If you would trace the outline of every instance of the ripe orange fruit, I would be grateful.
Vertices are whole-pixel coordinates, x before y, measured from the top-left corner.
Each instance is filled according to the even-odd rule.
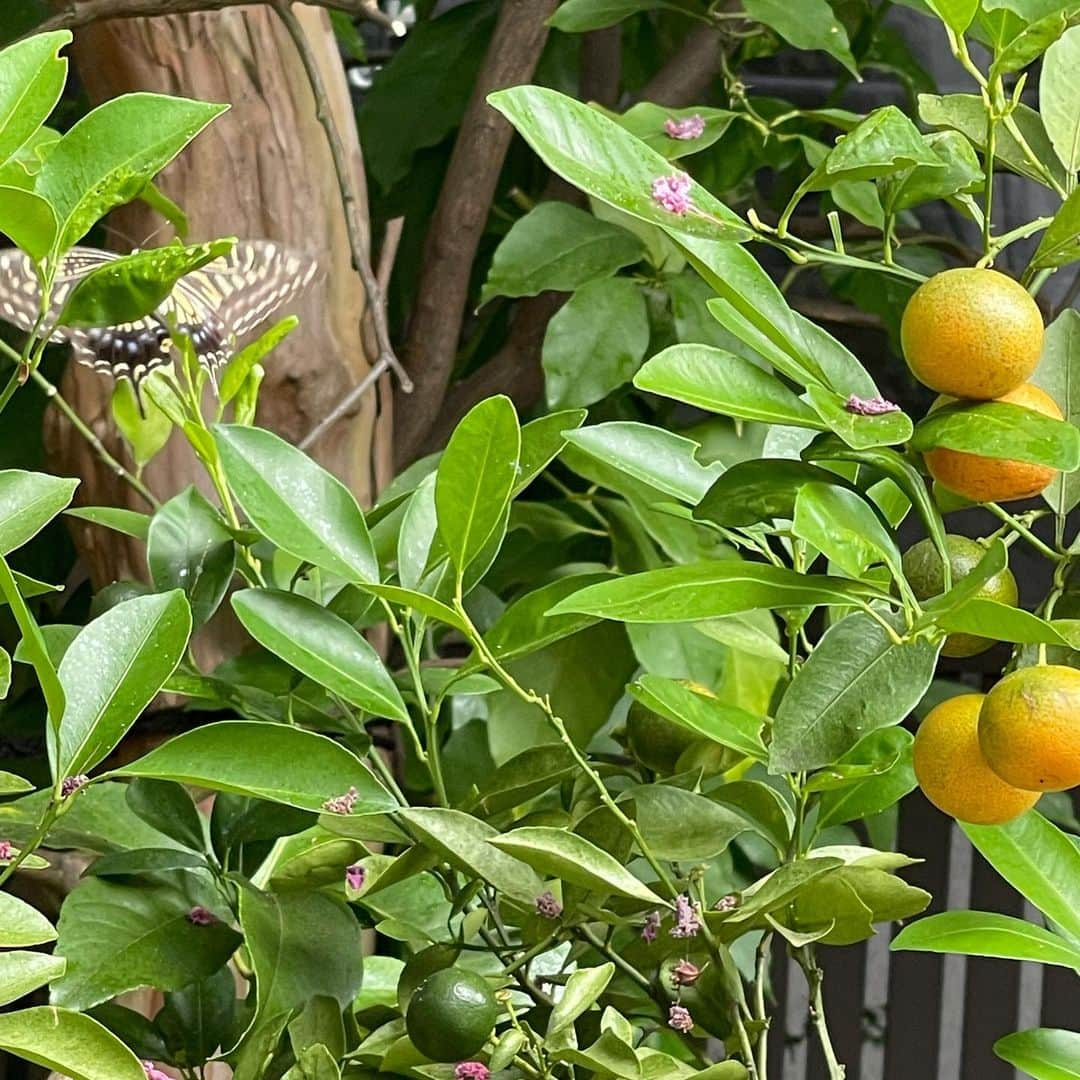
[[[980,750],[978,730],[980,711],[984,703],[984,695],[970,694],[947,699],[932,710],[919,726],[913,746],[913,763],[917,780],[926,797],[942,811],[964,822],[983,825],[1002,824],[1017,817],[1035,805],[1040,795],[1009,785],[988,766]]]
[[[924,460],[933,478],[951,491],[975,502],[1003,502],[1032,497],[1044,490],[1057,475],[1057,471],[1049,467],[1032,463],[990,457],[942,448],[925,452]],[[1063,414],[1053,398],[1034,384],[1026,383],[995,400],[1032,410],[1057,420],[1063,420]],[[932,409],[951,402],[939,398]]]
[[[984,758],[996,774],[1009,784],[1036,793],[1065,790],[1080,784],[1080,671],[1060,665],[1042,665],[1018,669],[1003,677],[985,697],[979,719],[978,730],[979,742]]]
[[[936,274],[916,290],[903,313],[901,328],[902,349],[910,369],[919,381],[936,391],[956,397],[986,400],[1000,398],[1026,381],[1036,368],[1042,350],[1044,330],[1040,309],[1024,287],[1010,277],[991,269],[957,268]]]
[[[917,599],[924,601],[941,594],[945,589],[942,560],[932,540],[928,538],[915,544],[903,554],[902,569]],[[945,537],[954,585],[974,570],[986,553],[986,549],[976,541],[960,535],[949,534]],[[997,601],[1010,606],[1016,606],[1018,599],[1017,582],[1007,567],[986,581],[976,596]],[[949,657],[970,657],[985,651],[995,644],[994,639],[972,634],[954,633],[947,637],[941,653]]]

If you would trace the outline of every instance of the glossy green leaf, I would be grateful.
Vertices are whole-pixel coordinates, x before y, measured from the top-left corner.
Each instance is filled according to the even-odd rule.
[[[53,518],[69,505],[79,481],[19,470],[2,470],[0,474],[0,554],[6,554],[22,546],[40,531]]]
[[[930,916],[905,927],[892,942],[891,949],[922,951],[1002,958],[1063,966],[1080,971],[1080,948],[1039,925],[1009,916],[981,911],[949,911]]]
[[[874,416],[866,416],[850,411],[846,406],[846,397],[820,386],[812,385],[807,388],[807,396],[826,425],[848,445],[856,450],[901,443],[910,438],[914,427],[911,420],[903,411],[893,411]]]
[[[668,397],[714,412],[743,419],[821,429],[826,426],[816,413],[774,376],[742,357],[708,346],[688,344],[671,346],[650,359],[635,376],[634,384],[638,389]]]
[[[68,60],[58,54],[71,41],[73,36],[69,30],[59,30],[27,37],[0,52],[0,165],[7,161],[30,140],[45,122],[60,98],[67,78]]]
[[[872,111],[850,131],[841,136],[812,179],[813,187],[828,187],[837,180],[847,182],[873,179],[916,166],[939,170],[944,169],[944,165],[923,138],[915,124],[896,106],[888,105]]]
[[[203,819],[187,790],[179,784],[169,781],[142,778],[138,778],[125,785],[124,794],[128,808],[145,823],[158,830],[185,847],[195,851],[202,851],[205,845]]]
[[[135,252],[104,264],[82,277],[66,298],[63,316],[64,325],[87,327],[113,326],[137,321],[152,313],[169,297],[180,278],[231,251],[235,242],[233,238],[188,246],[176,244]]]
[[[152,878],[124,884],[95,877],[85,878],[64,902],[58,927],[57,953],[67,959],[67,971],[52,987],[52,1001],[64,1007],[85,1010],[123,992],[145,986],[171,991],[212,973],[224,965],[240,943],[240,937],[219,919],[208,925],[197,924],[188,917],[195,906],[226,914],[208,877],[181,870],[159,871]]]
[[[1080,312],[1067,308],[1047,327],[1041,360],[1031,381],[1047,392],[1058,404],[1066,421],[1074,426],[1080,425]],[[1054,478],[1042,496],[1056,513],[1066,514],[1080,503],[1080,472],[1062,474]]]
[[[994,1045],[994,1052],[999,1057],[1037,1080],[1077,1080],[1080,1076],[1080,1033],[1060,1029],[1036,1028],[1010,1034],[998,1040]]]
[[[809,605],[847,605],[875,594],[871,588],[841,578],[803,575],[784,568],[732,559],[665,567],[589,586],[557,603],[549,614],[584,613],[626,622],[679,622],[698,621],[757,608],[779,608]]]
[[[882,756],[891,757],[892,762],[885,771],[875,771],[864,778],[824,792],[819,801],[818,825],[821,829],[872,816],[892,806],[916,787],[911,751],[913,736],[902,727],[890,727],[872,733],[837,760],[837,768],[858,767],[881,761]]]
[[[944,130],[924,136],[926,143],[946,167],[916,166],[884,181],[880,186],[883,200],[893,212],[914,207],[933,200],[948,198],[958,194],[973,192],[985,179],[978,157],[970,142],[958,131]]]
[[[145,1071],[140,1062],[123,1042],[92,1018],[64,1009],[47,1006],[41,1006],[0,1015],[0,1047],[14,1055],[61,1073],[71,1080],[145,1080]]]
[[[566,444],[565,432],[580,427],[587,415],[586,409],[570,409],[549,414],[525,424],[521,429],[521,442],[518,479],[514,489],[514,495],[519,494],[539,476]]]
[[[640,366],[649,345],[649,324],[644,294],[636,282],[625,276],[594,281],[580,288],[549,322],[544,338],[542,352],[546,399],[550,408],[565,408],[593,404],[630,381]],[[587,355],[589,363],[581,363]]]
[[[234,594],[230,602],[242,624],[260,644],[313,680],[368,713],[404,722],[409,718],[404,701],[378,655],[362,634],[345,621],[311,600],[295,594],[261,589],[247,589]]]
[[[286,316],[231,358],[220,375],[218,399],[221,410],[235,398],[247,381],[253,368],[269,355],[299,324],[299,319],[295,316]]]
[[[475,878],[485,880],[507,897],[532,910],[536,899],[544,890],[543,882],[528,865],[512,855],[491,846],[491,842],[500,838],[497,830],[466,813],[449,809],[412,807],[398,813],[408,830],[434,853]]]
[[[939,447],[991,457],[1034,463],[1069,472],[1080,466],[1080,430],[1070,425],[1016,405],[999,402],[951,405],[933,412],[918,424],[910,444],[912,449],[922,452]]]
[[[852,54],[846,29],[825,0],[804,0],[797,8],[780,0],[745,0],[744,7],[751,18],[770,27],[797,49],[826,51],[853,74],[857,74],[857,64]]]
[[[130,450],[137,466],[143,466],[150,462],[166,445],[173,432],[173,422],[149,395],[137,397],[130,380],[125,379],[117,382],[113,390],[110,405],[113,419]]]
[[[645,11],[660,9],[685,12],[686,6],[664,0],[565,0],[547,22],[553,28],[570,33],[581,33],[610,26],[632,15]]]
[[[239,916],[256,979],[257,1017],[272,1017],[301,1008],[316,996],[332,997],[343,1009],[348,1007],[362,984],[363,949],[362,926],[345,904],[320,893],[267,893],[248,885],[240,889]]]
[[[55,214],[48,202],[32,191],[9,185],[0,185],[0,231],[39,264],[45,259],[54,246],[58,227]]]
[[[520,86],[490,94],[489,103],[506,117],[551,169],[599,200],[643,220],[684,234],[732,240],[748,239],[749,230],[736,215],[696,182],[690,179],[689,196],[700,213],[677,216],[658,205],[651,195],[654,180],[672,174],[669,162],[597,110],[553,90],[536,86]]]
[[[259,531],[276,546],[298,558],[355,582],[378,582],[378,566],[364,519],[352,493],[337,479],[302,452],[266,430],[232,425],[218,425],[213,432],[230,487],[244,512]]]
[[[670,161],[700,152],[716,143],[739,117],[738,113],[725,109],[696,106],[684,108],[671,108],[648,101],[640,101],[617,118],[620,124],[651,148]],[[703,125],[702,133],[692,138],[674,137],[667,131],[668,121],[684,121],[693,118],[700,119]]]
[[[571,753],[562,743],[546,743],[530,747],[510,759],[494,771],[480,787],[473,802],[485,815],[492,815],[523,804],[571,776],[577,766]]]
[[[231,581],[235,567],[236,547],[233,536],[218,512],[194,486],[190,486],[165,504],[152,518],[148,532],[147,561],[155,588],[161,591],[180,589],[187,596],[195,625],[199,626],[209,620],[220,604]]]
[[[349,750],[325,736],[284,725],[250,721],[223,721],[185,732],[117,771],[119,775],[156,777],[272,801],[319,813],[325,802],[356,789],[355,814],[386,812],[397,805],[362,763]]]
[[[940,644],[935,645],[921,637],[896,645],[880,624],[864,612],[856,612],[829,628],[787,689],[776,713],[769,762],[770,773],[791,772],[829,765],[852,748],[870,732],[900,723],[921,699],[933,677]]]
[[[464,631],[466,624],[460,615],[448,606],[435,598],[423,593],[393,585],[372,583],[357,583],[357,588],[398,606],[412,610],[444,624]]]
[[[714,742],[727,746],[755,759],[765,760],[766,751],[761,734],[767,720],[738,707],[726,704],[710,694],[699,691],[687,682],[652,674],[645,674],[627,688],[632,696],[646,706],[672,722]]]
[[[628,231],[564,202],[548,201],[539,204],[515,222],[494,253],[488,276],[481,293],[481,305],[496,296],[518,297],[534,296],[546,290],[572,292],[594,280],[609,277],[621,268],[640,260],[644,252],[640,240]]]
[[[951,633],[965,633],[987,635],[995,639],[1028,644],[1044,643],[1058,646],[1071,647],[1068,639],[1049,622],[1023,609],[980,597],[973,597],[955,608],[940,614],[935,614],[935,620],[940,627]]]
[[[1080,941],[1080,850],[1067,835],[1036,811],[1031,811],[1004,825],[994,826],[961,825],[971,842],[1003,878],[1075,941]]]
[[[623,864],[582,837],[561,829],[542,826],[525,826],[513,829],[488,841],[491,845],[524,861],[545,876],[555,876],[568,883],[596,892],[613,893],[649,904],[663,904],[662,899],[625,868]]]
[[[0,955],[0,1007],[17,1001],[38,988],[51,982],[63,974],[65,967],[64,958],[39,952],[23,951],[9,951]]]
[[[671,496],[693,505],[699,502],[725,468],[720,462],[702,466],[696,456],[701,446],[692,440],[655,426],[629,421],[614,421],[589,426],[565,433],[567,441],[592,456]]]
[[[235,977],[231,967],[225,966],[216,972],[185,987],[164,995],[164,1005],[154,1018],[154,1026],[162,1033],[178,1060],[199,1064],[212,1058],[234,1038],[237,999]]]
[[[122,851],[106,853],[95,860],[86,870],[84,876],[91,877],[128,879],[134,876],[181,870],[209,870],[209,865],[204,856],[178,848],[142,848],[129,851]]]
[[[20,794],[34,790],[34,785],[22,777],[12,773],[4,771],[0,771],[0,795]]]
[[[54,940],[57,935],[51,923],[33,907],[9,893],[0,891],[0,946],[7,948],[28,946],[40,944]]]
[[[927,6],[957,35],[962,35],[969,27],[979,8],[979,0],[926,0]]]
[[[517,478],[521,441],[521,435],[514,407],[507,397],[500,395],[481,401],[460,422],[452,435],[440,461],[435,484],[435,501],[439,530],[460,578],[471,562],[479,555],[502,521]]]
[[[1080,93],[1075,76],[1077,65],[1080,61],[1080,26],[1065,31],[1045,52],[1039,83],[1039,105],[1045,128],[1056,153],[1068,173],[1074,174],[1080,166]]]
[[[678,861],[710,859],[724,851],[733,839],[751,828],[745,816],[703,795],[671,785],[653,783],[629,788],[622,798],[633,805],[633,817],[654,854],[659,858]]]
[[[87,772],[108,755],[163,686],[185,653],[191,630],[191,613],[182,591],[136,597],[116,605],[83,628],[66,651],[57,672],[67,703],[55,742],[50,743],[57,776],[65,777]]]
[[[801,486],[796,498],[792,531],[824,554],[848,576],[859,580],[869,566],[883,562],[896,577],[900,575],[900,553],[892,537],[868,502],[859,494],[833,484],[814,481]]]
[[[610,983],[615,971],[614,964],[607,963],[593,967],[584,968],[571,974],[567,980],[564,992],[554,1007],[548,1020],[547,1035],[549,1039],[569,1026],[595,1004]]]
[[[1028,268],[1033,271],[1038,269],[1057,268],[1080,259],[1080,199],[1074,191],[1060,207],[1044,233]]]
[[[76,507],[64,511],[67,516],[109,528],[137,539],[145,540],[148,536],[151,516],[140,512],[111,507]]]

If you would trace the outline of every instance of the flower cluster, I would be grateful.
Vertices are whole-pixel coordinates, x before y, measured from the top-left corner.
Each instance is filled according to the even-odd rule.
[[[9,862],[15,857],[15,850],[10,841],[2,840],[0,843],[0,861]]]
[[[544,918],[555,919],[562,915],[563,908],[561,904],[550,891],[547,891],[536,898],[535,905],[537,914]]]
[[[700,907],[685,894],[680,894],[675,900],[675,924],[669,934],[675,938],[689,938],[697,935],[701,928]]]
[[[461,1062],[456,1067],[454,1073],[455,1080],[489,1080],[491,1074],[487,1066],[479,1062]]]
[[[682,959],[671,970],[670,975],[672,983],[676,987],[690,986],[696,983],[701,973],[701,969],[688,959]]]
[[[665,132],[670,138],[680,140],[690,140],[698,138],[704,133],[705,121],[700,115],[695,114],[688,117],[682,118],[669,117],[665,122],[664,127]]]
[[[78,775],[66,777],[62,782],[61,787],[61,796],[65,798],[69,797],[79,790],[89,782],[89,777],[83,773]]]
[[[900,406],[879,396],[868,399],[861,398],[852,393],[847,399],[844,406],[845,410],[855,414],[867,416],[875,416],[900,411]]]
[[[680,1005],[672,1005],[669,1010],[669,1014],[668,1025],[675,1030],[683,1033],[687,1033],[692,1030],[694,1023],[693,1019],[689,1011],[684,1007]]]
[[[198,905],[191,908],[186,917],[190,924],[197,926],[206,926],[211,925],[217,921],[216,917],[207,908]]]
[[[657,911],[653,911],[648,916],[641,932],[642,939],[648,943],[652,943],[657,939],[660,925],[661,925],[661,914]]]
[[[741,902],[740,898],[738,894],[732,893],[721,897],[714,905],[712,910],[725,913],[736,910],[739,906]]]
[[[323,809],[331,813],[346,815],[350,814],[359,798],[359,794],[355,786],[351,786],[345,793],[326,800],[323,804]]]
[[[684,173],[676,173],[670,176],[659,177],[654,180],[652,186],[652,198],[660,206],[671,213],[682,216],[693,208],[693,203],[690,195],[691,183],[690,177]]]
[[[173,1080],[170,1076],[156,1067],[153,1062],[144,1060],[141,1063],[146,1074],[147,1080]]]

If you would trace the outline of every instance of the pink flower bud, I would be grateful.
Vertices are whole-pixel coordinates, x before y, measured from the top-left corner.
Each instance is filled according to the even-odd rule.
[[[4,840],[0,842],[0,861],[9,862],[15,857],[15,850],[10,841]]]
[[[689,117],[681,118],[670,117],[665,121],[664,130],[670,138],[680,140],[692,140],[698,138],[705,132],[705,121],[700,115],[695,114]]]
[[[198,905],[191,908],[186,917],[189,922],[193,925],[200,926],[206,926],[214,924],[217,920],[213,913],[206,908]]]
[[[641,932],[642,939],[648,943],[654,942],[657,938],[661,921],[661,914],[657,911],[653,911],[648,916],[645,924]]]
[[[675,987],[689,986],[694,984],[700,976],[701,970],[693,963],[687,959],[683,959],[671,969],[670,973],[672,982]]]
[[[323,809],[332,813],[344,815],[350,814],[359,798],[359,793],[353,785],[343,794],[330,798],[323,803]]]
[[[173,1080],[168,1074],[156,1068],[152,1062],[143,1060],[142,1064],[148,1080]]]
[[[675,1030],[684,1033],[691,1031],[694,1025],[693,1019],[689,1011],[684,1007],[680,1005],[672,1005],[669,1010],[669,1016],[668,1025]]]
[[[354,892],[358,892],[363,889],[366,879],[367,873],[365,867],[358,863],[346,868],[345,875],[347,887]]]
[[[652,187],[652,198],[661,207],[671,213],[682,216],[694,207],[690,196],[691,180],[686,173],[676,173],[670,176],[660,177],[654,180]]]
[[[852,393],[847,399],[844,406],[846,411],[860,415],[869,416],[875,416],[900,411],[900,406],[879,396],[869,399],[863,399]]]
[[[461,1062],[456,1066],[454,1074],[455,1080],[489,1080],[491,1074],[487,1066],[479,1062]]]
[[[65,798],[69,797],[79,790],[89,782],[89,777],[83,774],[67,777],[62,781],[61,788],[61,796]]]
[[[563,908],[561,904],[550,891],[547,891],[536,898],[535,903],[537,914],[545,918],[554,919],[558,918],[563,912]]]
[[[670,932],[670,936],[677,938],[689,938],[697,935],[701,927],[699,906],[691,900],[687,894],[681,894],[676,898],[675,925]]]

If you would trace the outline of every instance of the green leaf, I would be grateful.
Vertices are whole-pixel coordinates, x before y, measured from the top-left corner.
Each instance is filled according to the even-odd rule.
[[[193,485],[169,501],[153,515],[148,532],[147,561],[155,588],[161,591],[180,588],[188,598],[194,624],[200,626],[209,620],[219,606],[232,579],[236,558],[236,547],[233,536],[218,512]]]
[[[230,252],[236,239],[224,239],[196,245],[172,244],[127,255],[98,267],[79,279],[64,303],[63,324],[80,327],[114,326],[137,321],[154,312],[172,293],[178,280],[185,275]]]
[[[1074,191],[1060,207],[1042,237],[1038,247],[1029,264],[1029,271],[1048,268],[1057,268],[1080,259],[1080,199]]]
[[[0,946],[6,948],[36,945],[55,940],[57,935],[51,923],[33,907],[9,893],[3,891],[0,895]]]
[[[921,452],[940,447],[996,458],[1034,463],[1071,473],[1080,465],[1080,429],[1025,408],[1002,402],[951,405],[934,411],[918,424],[910,444],[912,449]]]
[[[34,785],[22,777],[12,773],[4,771],[0,771],[0,795],[20,794],[34,790]]]
[[[883,755],[893,757],[893,764],[884,771],[869,775],[863,779],[823,793],[819,803],[818,828],[823,829],[874,815],[892,806],[917,786],[911,756],[913,737],[903,727],[879,729],[860,741],[856,746],[838,759],[836,767],[843,769],[880,761]]]
[[[612,856],[582,837],[561,829],[543,826],[527,826],[514,829],[490,840],[491,845],[522,860],[544,875],[557,877],[566,882],[595,892],[612,893],[649,904],[664,904],[659,897]]]
[[[47,1006],[41,1006],[0,1015],[0,1047],[19,1057],[62,1073],[71,1080],[145,1080],[145,1071],[139,1061],[120,1040],[95,1020],[75,1012]]]
[[[85,1010],[123,992],[146,986],[172,991],[211,974],[226,963],[242,939],[222,921],[200,926],[188,919],[190,911],[197,906],[212,911],[224,911],[209,877],[182,870],[158,871],[152,879],[141,879],[129,884],[88,877],[66,899],[61,911],[56,952],[67,960],[67,972],[52,988],[52,1001],[64,1007]]]
[[[963,34],[969,27],[979,8],[979,0],[926,0],[927,6],[958,36]]]
[[[690,684],[658,675],[646,674],[628,687],[630,694],[644,705],[665,718],[705,738],[736,750],[745,755],[763,761],[767,754],[761,733],[766,723],[765,719],[738,707],[726,704],[710,694],[698,691]]]
[[[672,174],[669,162],[597,110],[553,90],[536,86],[519,86],[489,95],[488,102],[508,119],[550,168],[598,200],[643,220],[683,234],[731,240],[749,239],[749,231],[742,220],[691,178],[688,192],[698,213],[677,216],[657,205],[651,194],[654,180]]]
[[[256,978],[257,1016],[265,1018],[299,1009],[316,996],[332,997],[343,1010],[350,1005],[362,982],[363,931],[360,923],[345,904],[320,893],[267,893],[246,885],[239,890],[239,917]]]
[[[184,655],[191,630],[191,614],[185,596],[178,590],[138,597],[117,604],[82,629],[67,650],[57,672],[67,703],[52,750],[57,777],[66,777],[88,772],[109,754],[168,679]]]
[[[976,596],[951,610],[935,615],[935,620],[940,627],[950,632],[989,635],[994,639],[1029,644],[1043,643],[1071,648],[1069,640],[1050,623],[1025,610]]]
[[[546,399],[552,409],[588,405],[600,400],[631,379],[640,366],[649,343],[649,326],[645,298],[639,286],[631,278],[617,277],[594,281],[579,289],[551,319],[545,333],[542,352]]]
[[[466,628],[465,620],[451,608],[435,598],[423,593],[393,585],[372,583],[357,583],[356,587],[362,591],[384,599],[395,605],[414,611],[464,632]]]
[[[246,589],[234,594],[231,599],[232,606],[242,624],[260,644],[307,676],[353,705],[373,715],[408,722],[408,712],[397,688],[375,650],[360,633],[347,622],[313,601],[295,594],[261,589]]]
[[[264,799],[319,813],[326,801],[356,788],[358,796],[353,810],[355,814],[387,812],[397,805],[361,762],[349,750],[325,736],[283,725],[250,721],[222,721],[181,734],[115,772],[120,775],[154,777]]]
[[[219,409],[224,410],[225,406],[235,398],[247,381],[252,369],[263,360],[299,325],[299,319],[295,316],[287,316],[233,356],[222,372],[219,383]]]
[[[203,819],[187,790],[178,784],[168,781],[138,778],[123,786],[127,807],[141,820],[187,848],[201,852],[205,845]]]
[[[921,951],[1011,959],[1063,966],[1080,971],[1080,950],[1061,937],[1040,926],[1020,919],[995,913],[973,911],[950,911],[927,917],[904,928],[891,943],[891,949]]]
[[[813,187],[828,187],[838,181],[848,182],[873,179],[918,166],[938,171],[944,170],[944,165],[924,139],[915,124],[896,106],[889,105],[873,110],[851,131],[841,136],[812,179]]]
[[[111,507],[77,507],[65,510],[67,516],[106,527],[137,539],[146,540],[149,533],[149,527],[152,519],[150,515],[135,511]]]
[[[58,250],[64,253],[79,241],[99,219],[110,210],[137,197],[151,179],[175,157],[209,123],[228,107],[147,93],[133,93],[107,101],[79,120],[52,148],[36,178],[35,189],[55,209],[60,227]]]
[[[492,847],[490,843],[499,838],[499,833],[489,825],[466,813],[450,809],[413,807],[402,811],[398,815],[411,833],[417,836],[424,846],[474,878],[485,880],[510,899],[532,911],[536,899],[544,890],[543,882],[528,865],[509,854]]]
[[[521,440],[516,412],[508,397],[499,395],[480,402],[460,422],[452,435],[440,461],[435,484],[435,501],[439,530],[460,579],[471,562],[478,556],[503,520],[517,478]]]
[[[921,699],[933,677],[940,644],[935,645],[920,637],[897,645],[878,622],[865,613],[857,611],[831,626],[790,684],[777,710],[770,750],[769,772],[778,773],[817,768],[833,763],[873,730],[899,724]]]
[[[609,277],[623,267],[639,261],[645,252],[641,241],[630,232],[562,201],[548,201],[539,204],[515,222],[495,251],[487,278],[481,293],[481,305],[496,296],[517,297],[534,296],[546,290],[572,292],[595,280]]]
[[[153,1024],[164,1036],[176,1059],[197,1065],[214,1057],[220,1048],[227,1047],[235,1036],[236,986],[233,970],[227,965],[218,971],[179,990],[166,994],[163,1006],[154,1018]]]
[[[571,775],[576,767],[573,755],[562,743],[547,743],[528,748],[501,765],[483,783],[472,802],[487,815],[493,815],[520,805],[543,793]]]
[[[149,395],[138,399],[130,379],[122,379],[115,384],[110,403],[113,419],[130,449],[137,465],[141,467],[150,462],[166,445],[173,431],[173,422]]]
[[[740,114],[730,110],[697,106],[685,108],[672,108],[641,100],[616,119],[623,127],[667,159],[672,160],[697,153],[716,143],[727,131]],[[666,129],[668,121],[676,121],[699,118],[703,124],[702,133],[694,138],[673,137]]]
[[[663,492],[692,505],[698,503],[723,471],[723,465],[719,462],[706,466],[699,463],[696,456],[701,447],[699,443],[655,426],[628,421],[615,421],[595,425],[564,433],[568,442],[601,461],[621,470]]]
[[[525,424],[521,429],[521,448],[519,460],[519,475],[513,494],[518,495],[538,477],[566,444],[565,432],[580,427],[587,415],[586,409],[570,409],[549,414]]]
[[[1039,83],[1039,106],[1045,128],[1058,157],[1069,174],[1075,174],[1080,165],[1080,92],[1075,79],[1076,68],[1080,60],[1080,26],[1065,31],[1045,52]]]
[[[579,33],[611,26],[627,17],[641,12],[659,9],[686,12],[686,6],[664,0],[566,0],[548,20],[548,25],[563,32]]]
[[[55,214],[49,203],[32,191],[8,185],[0,185],[0,230],[37,263],[43,262],[55,244],[58,227]]]
[[[826,0],[803,0],[796,6],[781,0],[744,0],[744,8],[749,17],[773,29],[790,44],[799,49],[824,51],[836,59],[852,74],[858,76],[858,68],[850,47],[847,31]]]
[[[126,879],[137,875],[154,874],[171,871],[208,870],[209,866],[204,856],[178,848],[142,848],[134,850],[106,853],[94,861],[83,874],[87,877],[114,878]]]
[[[751,362],[724,350],[702,345],[686,344],[669,347],[647,361],[634,378],[634,384],[638,389],[663,395],[710,411],[744,419],[821,429],[825,426],[816,413],[775,377]]]
[[[10,689],[12,669],[12,662],[11,655],[4,649],[0,647],[0,700],[6,697]]]
[[[867,501],[859,494],[831,483],[813,481],[803,485],[796,496],[792,532],[820,551],[850,577],[860,579],[869,566],[883,562],[895,577],[901,576],[900,553],[891,535]]]
[[[615,969],[613,964],[608,963],[575,971],[568,978],[563,992],[551,1013],[546,1032],[548,1039],[567,1028],[596,1003],[606,989],[614,974]]]
[[[42,986],[53,981],[63,974],[65,967],[64,958],[39,952],[21,951],[9,951],[0,955],[0,1006],[7,1005],[20,999]]]
[[[866,416],[850,411],[846,406],[847,398],[824,387],[811,384],[807,389],[807,395],[819,415],[831,430],[838,435],[846,444],[855,449],[865,449],[904,442],[910,438],[913,428],[912,421],[904,412],[896,410],[874,416]]]
[[[0,555],[6,554],[22,546],[40,531],[53,518],[69,505],[79,481],[19,470],[2,470],[0,474]]]
[[[68,61],[58,53],[73,39],[69,30],[61,30],[27,37],[0,52],[0,164],[6,162],[29,141],[45,122],[59,100],[67,78]]]
[[[750,825],[745,817],[705,796],[672,785],[650,784],[629,788],[622,798],[633,803],[633,817],[654,854],[661,859],[680,861],[711,859],[724,851],[735,837],[749,830]]]
[[[584,613],[625,622],[694,622],[758,608],[779,608],[812,605],[848,605],[857,599],[878,595],[872,588],[840,578],[818,575],[808,576],[780,567],[731,559],[665,567],[589,586],[559,602],[548,614]]]
[[[1066,421],[1074,426],[1080,425],[1080,312],[1067,308],[1047,327],[1041,361],[1031,381],[1047,392],[1059,405]],[[1042,495],[1056,513],[1064,515],[1080,503],[1080,472],[1058,474]]]
[[[944,96],[920,94],[918,98],[920,115],[924,122],[934,127],[955,129],[966,136],[981,153],[985,151],[986,115],[982,99],[977,95],[953,94]],[[1058,161],[1040,115],[1028,106],[1019,103],[1012,114],[1013,120],[1037,161],[1042,163],[1060,185],[1065,188],[1067,174]],[[1032,164],[1018,141],[1004,125],[998,124],[996,134],[995,159],[1015,173],[1046,184],[1046,177],[1038,166]]]
[[[378,582],[378,566],[364,519],[352,493],[336,478],[297,449],[264,429],[219,424],[213,432],[230,487],[243,510],[254,526],[276,546],[298,558],[336,574],[351,582]]]
[[[999,874],[1074,941],[1080,941],[1080,850],[1069,837],[1036,811],[1031,811],[1007,824],[998,826],[961,825],[969,839]]]
[[[1053,11],[1040,18],[1036,17],[1011,38],[998,44],[989,76],[991,83],[998,74],[1007,74],[1021,70],[1040,58],[1053,43],[1065,32],[1076,13],[1075,3],[1064,3],[1064,10]],[[1031,15],[1036,16],[1042,9],[1036,6]]]
[[[958,131],[946,130],[922,136],[936,156],[944,163],[945,168],[917,166],[884,182],[881,186],[883,197],[892,212],[908,209],[924,203],[976,190],[985,178],[978,158],[970,142]]]
[[[995,1054],[1010,1064],[1030,1075],[1035,1080],[1077,1080],[1080,1076],[1080,1033],[1059,1029],[1037,1028],[1010,1034],[998,1040],[993,1047]]]

